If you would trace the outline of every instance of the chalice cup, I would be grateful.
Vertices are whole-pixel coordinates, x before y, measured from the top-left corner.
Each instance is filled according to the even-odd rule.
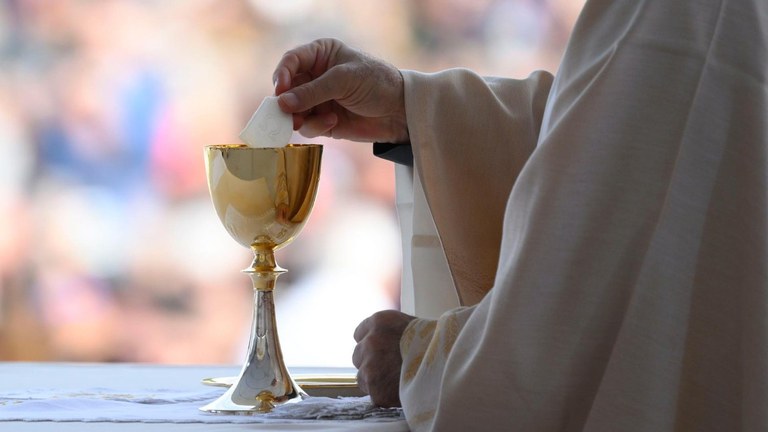
[[[314,204],[319,180],[322,151],[322,145],[307,144],[273,148],[254,148],[243,145],[214,145],[205,147],[206,172],[210,194],[218,217],[230,235],[243,246],[251,249],[255,256],[251,266],[243,270],[252,280],[254,292],[253,318],[247,355],[236,381],[222,396],[199,409],[211,413],[248,414],[268,412],[277,405],[301,400],[308,397],[291,377],[284,363],[278,337],[274,305],[273,292],[277,277],[286,271],[277,265],[274,252],[292,241],[298,234],[306,222]]]

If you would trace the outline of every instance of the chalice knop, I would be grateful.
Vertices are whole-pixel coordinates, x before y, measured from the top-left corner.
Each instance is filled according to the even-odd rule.
[[[230,235],[243,246],[251,249],[255,256],[251,266],[242,271],[252,278],[254,293],[254,306],[249,345],[245,361],[235,382],[219,399],[199,409],[207,412],[248,414],[270,411],[275,405],[301,400],[308,397],[290,376],[284,363],[278,337],[274,306],[273,291],[277,277],[286,271],[277,265],[273,251],[286,245],[297,236],[307,220],[313,206],[318,186],[323,146],[307,144],[273,148],[254,148],[243,145],[214,145],[205,147],[206,170],[210,194],[218,217]]]

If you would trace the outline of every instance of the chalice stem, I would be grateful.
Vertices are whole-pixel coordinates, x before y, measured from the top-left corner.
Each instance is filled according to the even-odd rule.
[[[246,360],[236,381],[223,396],[202,410],[211,412],[269,412],[277,405],[301,400],[308,397],[290,376],[282,356],[277,330],[273,293],[277,276],[287,271],[276,265],[273,252],[269,251],[254,251],[256,256],[251,267],[242,271],[249,275],[253,282],[254,296],[252,325]]]

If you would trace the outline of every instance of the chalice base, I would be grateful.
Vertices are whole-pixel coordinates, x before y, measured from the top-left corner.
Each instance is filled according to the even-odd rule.
[[[281,397],[275,397],[270,391],[261,391],[255,396],[255,400],[247,401],[239,399],[236,394],[239,377],[237,382],[233,385],[221,396],[216,400],[198,409],[211,414],[244,415],[253,415],[267,413],[273,410],[276,406],[284,404],[299,402],[308,397],[295,382],[291,381],[293,391],[290,393]]]

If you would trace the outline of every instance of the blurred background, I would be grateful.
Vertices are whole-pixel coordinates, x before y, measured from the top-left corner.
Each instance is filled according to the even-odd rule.
[[[115,361],[191,364],[242,364],[252,312],[250,280],[238,271],[250,264],[250,254],[231,239],[218,221],[208,196],[202,154],[204,144],[239,142],[237,136],[262,99],[272,93],[271,71],[285,50],[320,37],[338,37],[401,68],[432,71],[463,65],[484,74],[523,78],[537,68],[554,72],[583,0],[229,0],[0,0],[0,291],[0,361]],[[294,366],[351,366],[352,332],[359,321],[379,309],[399,308],[400,244],[394,201],[393,165],[372,157],[370,144],[311,140],[326,145],[318,198],[311,218],[298,240],[278,253],[278,262],[290,272],[280,278],[276,295],[278,326],[287,364]]]

